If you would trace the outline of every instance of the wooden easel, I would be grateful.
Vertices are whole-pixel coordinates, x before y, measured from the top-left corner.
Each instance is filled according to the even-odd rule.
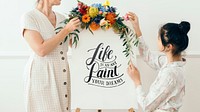
[[[127,111],[130,112],[135,112],[133,108],[131,108]],[[78,108],[74,111],[76,112],[80,112],[80,108]],[[100,109],[98,109],[97,112],[102,112],[102,110]]]

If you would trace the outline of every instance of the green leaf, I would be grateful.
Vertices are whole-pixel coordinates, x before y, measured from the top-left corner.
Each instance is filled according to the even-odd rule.
[[[128,43],[126,42],[128,41],[124,42],[123,46],[124,46]]]
[[[126,30],[127,34],[129,31],[129,29],[127,27]]]
[[[124,32],[120,37],[120,39],[124,38]]]
[[[134,54],[134,53],[131,49],[131,53]]]
[[[78,42],[79,40],[79,36],[74,36],[74,37]]]
[[[94,34],[90,28],[89,27],[89,31],[94,35]]]
[[[79,33],[81,32],[77,29],[73,31],[75,31],[75,32]]]
[[[76,33],[71,33],[69,34],[74,35],[78,37],[78,34]]]
[[[55,31],[58,30],[63,29],[63,27],[59,27],[55,29]]]
[[[65,24],[69,23],[70,20],[69,19],[65,19],[63,23]]]
[[[130,54],[129,53],[125,56],[128,57]]]
[[[129,41],[129,44],[133,39],[132,37]]]
[[[123,53],[127,52],[126,48],[123,52]]]
[[[66,36],[64,40],[64,42],[66,42],[68,38],[68,36]]]
[[[78,43],[77,42],[77,41],[74,37],[74,40],[72,44]]]
[[[123,39],[123,42],[127,41],[125,40],[127,39]]]
[[[136,41],[134,45],[134,46],[138,46],[139,41]]]

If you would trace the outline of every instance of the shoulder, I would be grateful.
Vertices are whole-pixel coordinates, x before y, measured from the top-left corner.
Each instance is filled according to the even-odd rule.
[[[35,9],[30,11],[29,11],[23,14],[21,18],[22,20],[26,20],[33,19],[37,16],[36,15]]]
[[[158,59],[159,65],[160,67],[164,67],[167,63],[167,57],[164,55],[160,53],[158,53]]]
[[[178,67],[169,66],[165,66],[165,67],[161,69],[160,73],[161,77],[163,77],[167,80],[174,80],[175,81],[179,79],[177,78],[181,78],[182,74],[182,72],[181,71],[176,68]]]

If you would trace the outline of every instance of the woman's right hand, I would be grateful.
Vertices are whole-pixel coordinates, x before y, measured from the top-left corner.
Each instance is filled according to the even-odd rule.
[[[80,27],[81,23],[78,17],[76,17],[72,19],[68,22],[70,23],[66,23],[68,24],[65,26],[65,28],[69,33],[72,32]]]
[[[139,25],[139,20],[136,14],[132,12],[128,12],[127,14],[131,22],[136,33],[137,38],[138,37],[142,36],[142,35]]]

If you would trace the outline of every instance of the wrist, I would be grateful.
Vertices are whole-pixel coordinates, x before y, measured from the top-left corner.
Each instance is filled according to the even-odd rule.
[[[141,82],[142,81],[134,81],[136,87],[142,85]]]
[[[68,27],[67,29],[66,27],[62,30],[66,36],[67,35],[71,32],[70,31]]]
[[[141,31],[139,27],[136,27],[135,29],[136,37],[138,37],[142,36],[142,35]]]

